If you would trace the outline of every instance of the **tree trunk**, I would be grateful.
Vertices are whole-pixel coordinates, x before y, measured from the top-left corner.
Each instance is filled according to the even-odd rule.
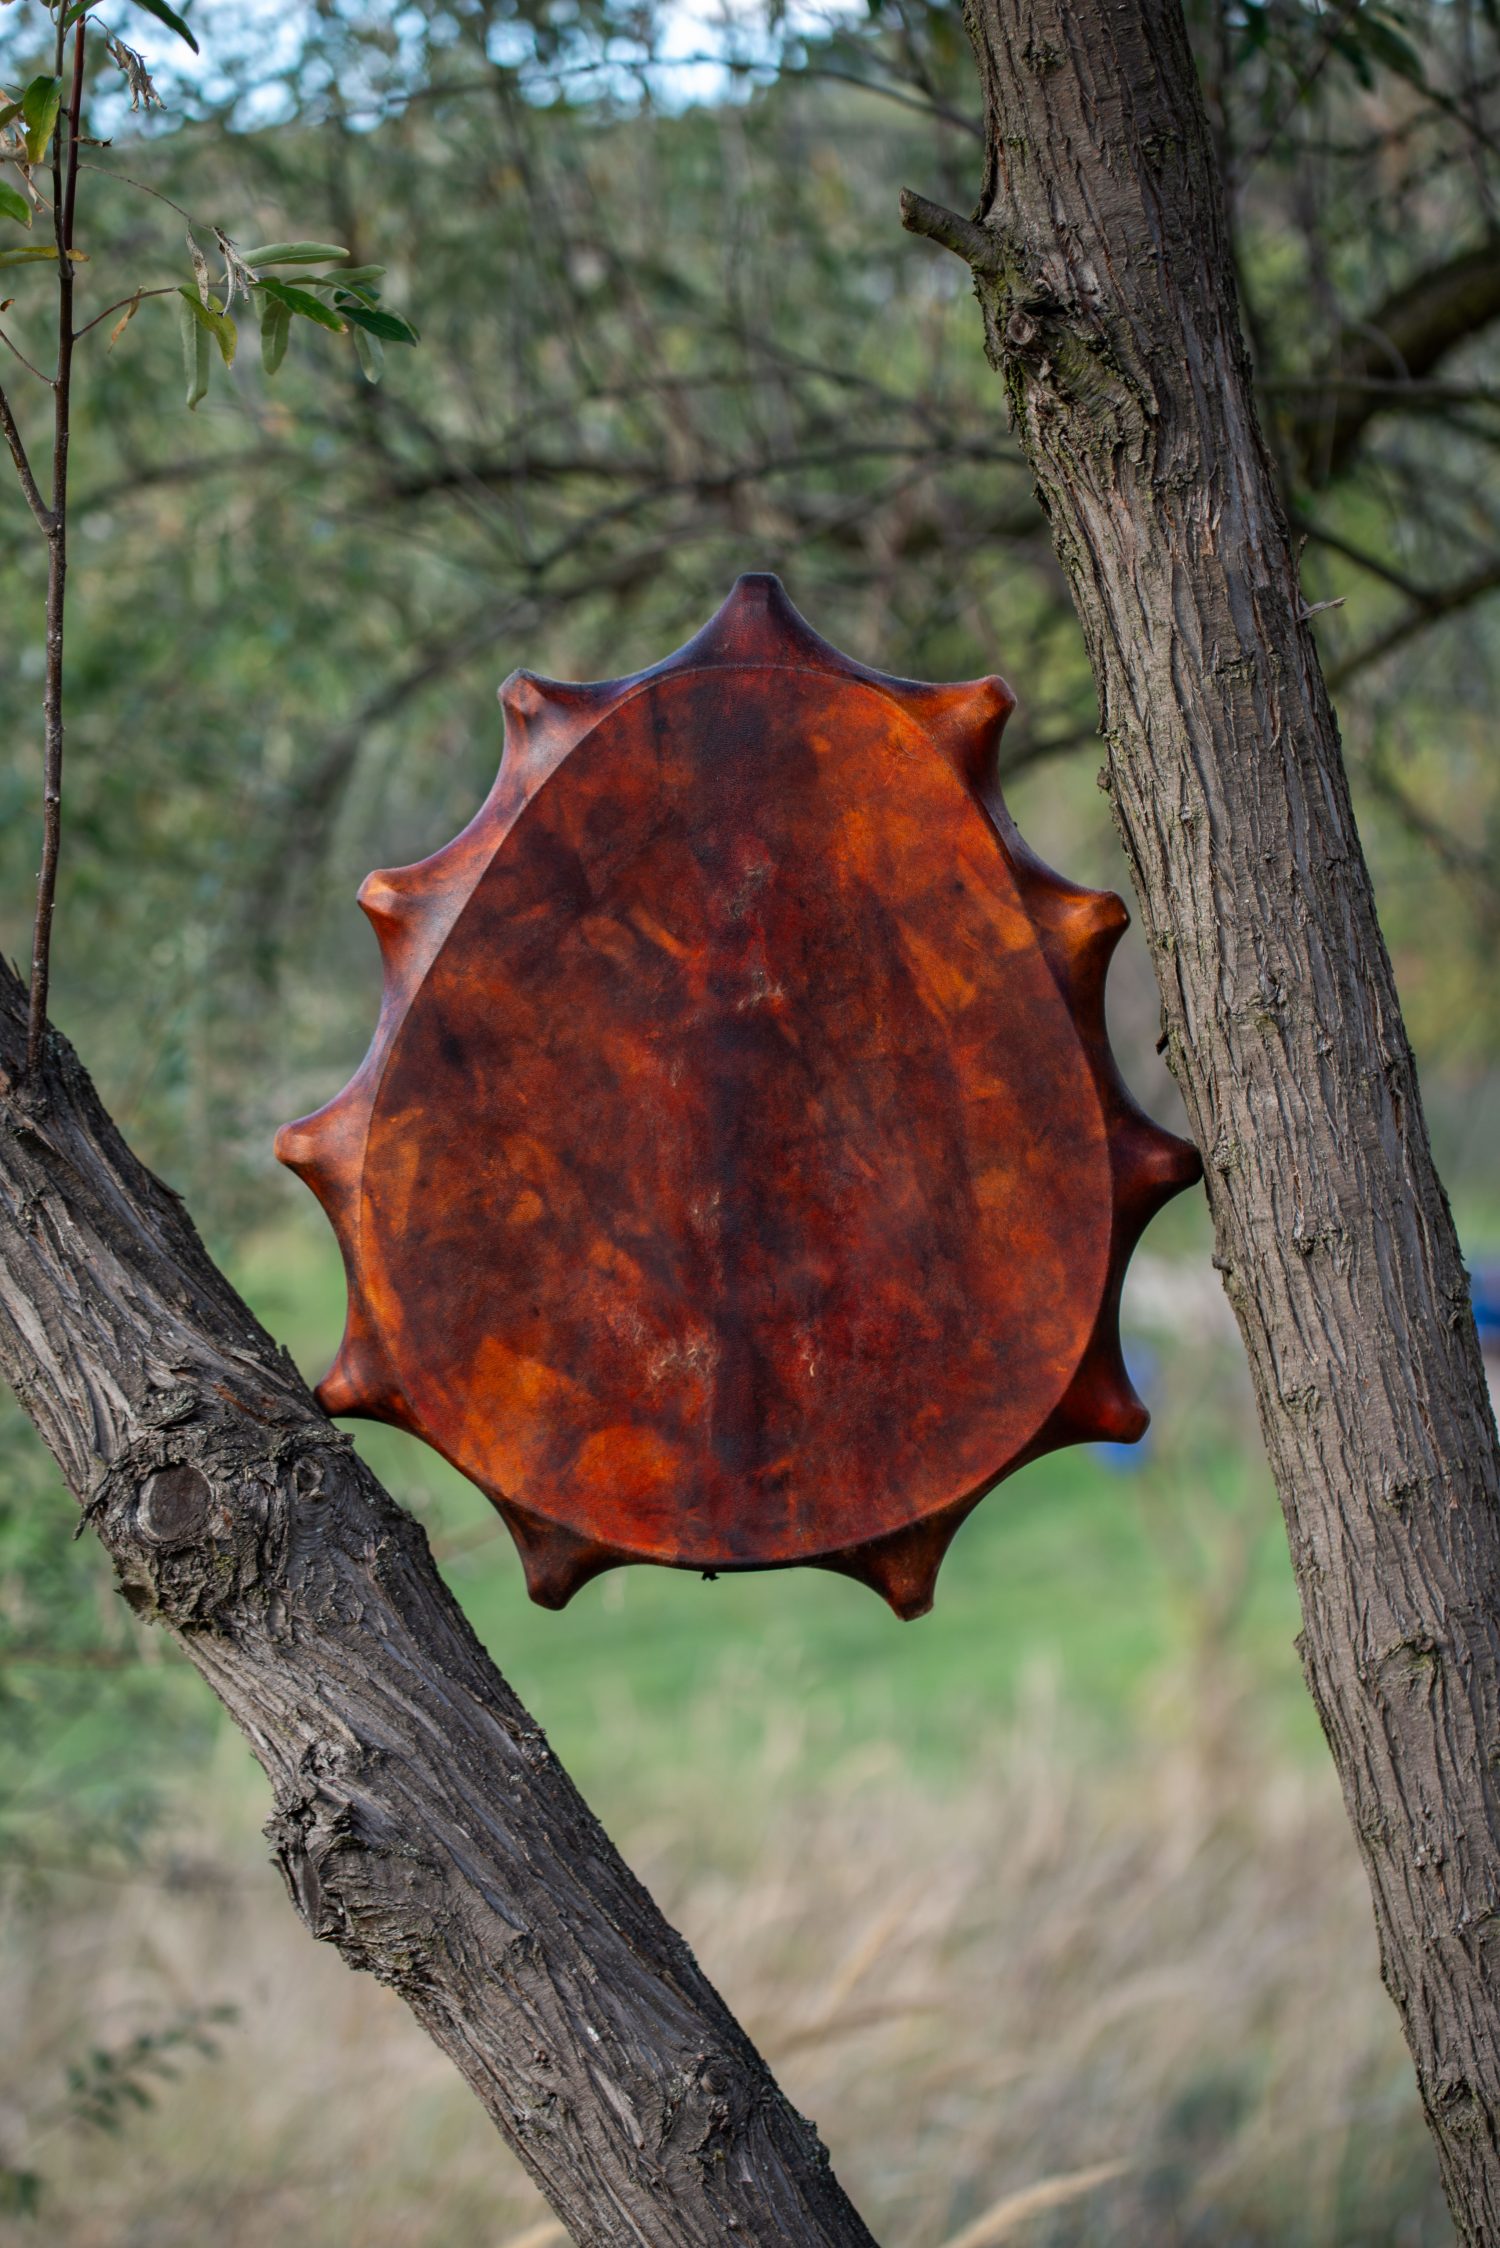
[[[1459,2233],[1469,2242],[1500,2243],[1500,1618],[1500,1461],[1459,1246],[1428,1144],[1414,1068],[1353,818],[1336,729],[1298,587],[1297,562],[1255,415],[1214,163],[1179,0],[966,0],[986,100],[988,165],[977,224],[908,197],[907,224],[957,249],[972,265],[987,338],[1082,621],[1099,692],[1110,788],[1162,994],[1169,1054],[1205,1159],[1220,1270],[1241,1323],[1305,1613],[1302,1656],[1372,1885],[1384,1976],[1401,2012]]]
[[[246,1734],[275,1791],[269,1835],[295,1905],[312,1932],[391,1985],[462,2072],[581,2248],[697,2248],[726,2243],[873,2248],[871,2237],[837,2185],[813,2128],[791,2108],[743,2031],[613,1847],[472,1634],[433,1565],[422,1530],[382,1490],[206,1255],[178,1199],[129,1154],[65,1043],[51,1034],[41,1081],[23,1080],[26,995],[0,962],[0,1365],[111,1555],[133,1608],[170,1628]]]

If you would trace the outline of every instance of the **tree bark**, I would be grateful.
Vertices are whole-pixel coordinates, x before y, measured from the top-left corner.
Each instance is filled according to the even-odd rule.
[[[908,198],[907,223],[955,247],[973,266],[988,350],[1033,469],[1088,643],[1109,757],[1106,776],[1161,987],[1168,1048],[1205,1161],[1220,1267],[1248,1350],[1264,1435],[1286,1518],[1306,1626],[1299,1645],[1371,1881],[1385,1979],[1400,2009],[1455,2219],[1464,2241],[1500,2243],[1500,1617],[1500,1461],[1459,1246],[1430,1151],[1411,1054],[1353,818],[1338,737],[1299,590],[1296,558],[1254,409],[1217,177],[1179,0],[966,0],[986,102],[988,166],[976,222]]]
[[[469,2082],[580,2248],[707,2248],[707,2244],[873,2248],[871,2237],[836,2183],[814,2129],[790,2107],[747,2037],[584,1805],[538,1730],[484,1654],[433,1565],[422,1529],[388,1497],[208,1257],[177,1198],[130,1155],[66,1044],[50,1033],[41,1078],[25,1077],[26,994],[0,961],[0,1365],[110,1554],[132,1607],[170,1629],[241,1727],[271,1781],[276,1809],[267,1831],[294,1903],[312,1933],[395,1989]]]

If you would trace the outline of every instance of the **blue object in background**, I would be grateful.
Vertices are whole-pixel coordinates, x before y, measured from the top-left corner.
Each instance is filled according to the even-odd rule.
[[[1500,1355],[1500,1263],[1487,1262],[1474,1265],[1471,1274],[1471,1291],[1473,1307],[1481,1345],[1486,1352]]]
[[[1089,1448],[1100,1464],[1117,1473],[1137,1473],[1145,1464],[1153,1449],[1153,1439],[1150,1429],[1135,1443],[1098,1443]],[[1148,1408],[1152,1410],[1156,1379],[1157,1357],[1150,1347],[1134,1336],[1124,1342],[1123,1355],[1127,1372],[1136,1391]]]

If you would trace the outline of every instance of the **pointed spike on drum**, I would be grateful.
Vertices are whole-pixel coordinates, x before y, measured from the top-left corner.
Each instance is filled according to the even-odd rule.
[[[356,902],[379,933],[397,929],[420,904],[421,890],[410,878],[412,870],[405,869],[400,871],[378,870],[367,876],[356,894]]]
[[[954,1531],[992,1484],[1059,1443],[1139,1436],[1146,1420],[1120,1360],[1117,1312],[1126,1257],[1150,1212],[1201,1174],[1195,1150],[1151,1123],[1125,1094],[1106,1043],[1101,984],[1127,916],[1118,899],[1068,883],[1032,857],[1011,823],[995,779],[995,745],[1014,698],[998,678],[939,688],[883,675],[839,653],[798,616],[775,577],[750,575],[679,653],[641,673],[576,688],[515,672],[502,690],[506,735],[499,779],[464,835],[427,862],[370,878],[361,897],[387,957],[386,997],[370,1055],[340,1100],[279,1136],[278,1151],[317,1191],[340,1237],[351,1282],[350,1327],[322,1398],[331,1411],[400,1420],[485,1490],[512,1529],[534,1599],[556,1608],[599,1571],[634,1560],[704,1573],[817,1565],[862,1579],[903,1616],[923,1614]]]

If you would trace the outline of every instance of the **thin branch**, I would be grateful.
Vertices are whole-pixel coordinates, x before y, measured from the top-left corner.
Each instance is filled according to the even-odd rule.
[[[953,252],[976,272],[995,274],[1001,270],[1002,254],[1000,242],[989,229],[909,189],[902,189],[900,199],[901,224],[907,231],[931,240]]]
[[[781,69],[778,74],[782,82],[800,79],[825,80],[847,84],[960,130],[983,142],[984,128],[981,122],[930,97],[917,97],[894,85],[886,84],[852,71],[846,71],[822,65]]]
[[[1308,402],[1294,410],[1294,434],[1308,472],[1320,482],[1340,473],[1349,463],[1371,419],[1390,408],[1428,402],[1433,394],[1425,381],[1452,350],[1500,319],[1500,249],[1488,240],[1428,268],[1392,292],[1363,318],[1345,321],[1328,366],[1308,381]]]
[[[52,378],[48,376],[25,355],[14,341],[4,330],[0,328],[0,339],[22,366],[50,389],[52,385]]]
[[[0,387],[0,429],[4,432],[24,495],[44,536],[50,537],[52,530],[51,514],[36,482],[22,438],[5,392]]]
[[[759,460],[729,462],[682,476],[655,475],[653,460],[626,456],[618,459],[511,454],[499,460],[468,463],[461,461],[396,479],[377,496],[397,502],[410,501],[435,492],[475,485],[488,487],[530,482],[555,482],[576,478],[644,487],[653,497],[726,495],[747,484],[870,460],[919,460],[934,467],[961,460],[1008,467],[1017,465],[1013,447],[988,441],[959,439],[949,443],[933,440],[870,439],[787,452]],[[1033,528],[1037,518],[1033,509],[1026,516],[1026,529]]]
[[[1379,751],[1372,750],[1361,762],[1362,773],[1371,790],[1421,842],[1427,846],[1450,873],[1476,883],[1493,895],[1500,870],[1492,853],[1465,843],[1433,817],[1418,803]]]
[[[1308,539],[1345,559],[1391,586],[1413,602],[1422,603],[1427,597],[1426,590],[1383,560],[1356,546],[1341,536],[1300,515],[1291,518],[1294,529]]]
[[[1048,759],[1072,753],[1101,738],[1096,720],[1066,728],[1058,733],[1022,737],[1013,744],[1008,739],[1002,746],[999,765],[1000,777],[1006,781]]]
[[[79,167],[96,173],[118,184],[125,184],[164,203],[191,226],[196,223],[191,214],[160,190],[131,176],[97,164],[85,162]]]
[[[62,119],[54,132],[52,161],[54,236],[58,252],[57,341],[49,544],[44,697],[43,840],[34,925],[27,1030],[27,1074],[35,1083],[42,1063],[50,979],[51,940],[61,842],[61,800],[64,752],[64,639],[67,562],[67,480],[71,425],[74,277],[71,257],[79,162],[80,119],[86,58],[87,15],[82,15],[76,26],[71,87],[66,113],[66,143]],[[65,57],[65,15],[59,7],[56,61],[59,79]]]
[[[1438,403],[1500,405],[1500,391],[1488,386],[1392,377],[1387,378],[1329,373],[1324,375],[1265,379],[1259,386],[1266,393],[1316,396],[1329,393],[1376,396],[1383,405],[1409,401],[1415,404]]]
[[[1431,623],[1462,610],[1500,586],[1500,559],[1493,560],[1463,579],[1420,595],[1408,610],[1383,631],[1327,671],[1329,689],[1335,691],[1361,671],[1388,656]]]
[[[628,72],[640,79],[661,71],[712,67],[732,76],[756,76],[781,82],[824,79],[848,84],[983,140],[983,124],[929,94],[919,98],[901,86],[822,64],[790,65],[778,62],[698,52],[671,56],[645,56],[623,63],[597,58],[561,66],[538,67],[534,82],[559,85],[570,79],[597,77],[615,71]],[[354,103],[343,112],[344,118],[388,118],[415,105],[470,95],[491,95],[495,89],[493,79],[442,82],[398,90],[369,101]]]
[[[1242,154],[1237,177],[1240,181],[1259,164],[1285,133],[1295,112],[1303,103],[1335,52],[1338,40],[1361,4],[1361,0],[1345,0],[1337,15],[1323,25],[1317,52],[1309,67],[1295,80],[1290,97],[1282,106],[1280,111],[1264,128],[1259,138]]]
[[[139,290],[109,305],[75,331],[75,341],[84,337],[113,313],[132,303],[175,294],[175,284],[156,288]]]

